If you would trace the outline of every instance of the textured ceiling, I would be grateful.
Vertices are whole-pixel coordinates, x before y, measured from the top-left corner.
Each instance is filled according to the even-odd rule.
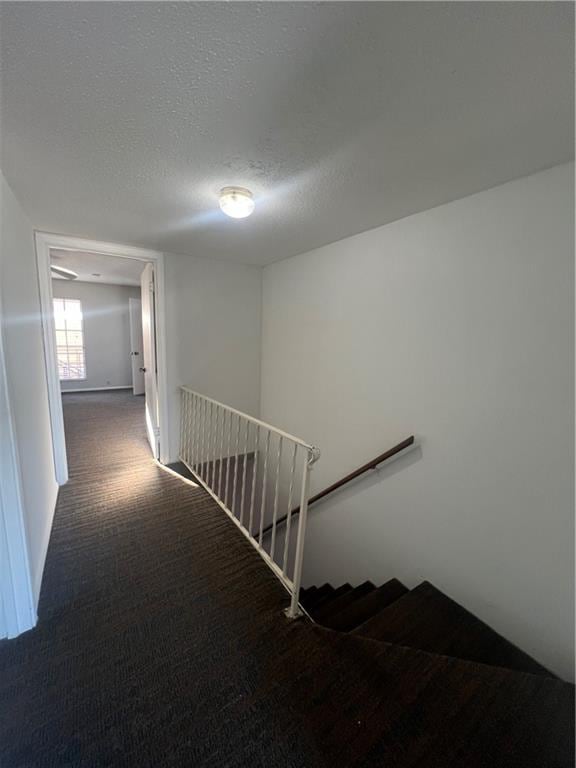
[[[571,3],[432,2],[428,3],[113,3],[1,3],[2,163],[6,177],[38,229],[254,264],[271,262],[570,159],[573,151],[573,7]],[[230,183],[251,187],[258,201],[255,215],[243,221],[228,220],[217,209],[217,190]]]
[[[145,265],[142,261],[129,258],[124,258],[89,252],[51,249],[50,254],[52,263],[56,266],[72,270],[78,274],[77,281],[121,285],[140,286],[140,277]],[[53,275],[54,279],[66,279],[57,277]]]

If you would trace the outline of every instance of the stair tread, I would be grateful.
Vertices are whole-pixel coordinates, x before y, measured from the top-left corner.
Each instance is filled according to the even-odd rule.
[[[347,593],[353,589],[349,583],[345,583],[337,588],[314,601],[313,607],[314,611],[317,611],[329,601],[333,600]]]
[[[337,735],[340,765],[354,764],[351,745],[357,747],[360,740],[366,757],[361,766],[409,766],[413,768],[443,768],[463,766],[467,768],[569,768],[574,765],[574,686],[559,680],[430,653],[416,649],[375,641],[349,633],[335,632],[316,625],[315,631],[335,655],[331,660],[335,673],[340,673],[339,695],[346,701],[346,718],[341,722]],[[354,666],[354,679],[344,681],[344,671]],[[304,679],[305,690],[310,691],[312,682]],[[324,705],[327,713],[333,704],[328,699]],[[318,699],[321,692],[313,691]]]
[[[279,648],[280,662],[274,686],[287,703],[306,713],[303,721],[313,734],[324,758],[321,764],[337,767],[388,768],[574,768],[574,687],[559,680],[471,662],[331,630],[316,624],[309,626],[318,643],[309,645],[304,655],[298,644]]]
[[[307,609],[307,610],[313,608],[317,603],[321,601],[326,597],[330,595],[334,592],[334,588],[330,584],[325,584],[320,587],[311,595],[304,599],[303,604]]]
[[[338,612],[358,599],[362,598],[367,594],[376,588],[371,581],[367,581],[356,587],[355,587],[345,594],[339,596],[325,602],[319,607],[318,611],[312,611],[313,618],[317,621],[321,621],[334,613]]]
[[[354,629],[353,633],[361,636],[479,663],[540,675],[553,676],[550,672],[479,619],[428,582],[423,583]]]
[[[337,612],[325,617],[320,623],[327,627],[340,631],[350,631],[364,622],[377,613],[390,605],[409,591],[399,580],[393,578],[381,586],[369,592],[363,596],[353,601]]]

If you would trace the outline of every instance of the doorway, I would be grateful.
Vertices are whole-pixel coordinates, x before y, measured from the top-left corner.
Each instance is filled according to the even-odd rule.
[[[56,477],[60,486],[68,480],[68,472],[61,392],[76,392],[125,389],[138,396],[143,395],[147,436],[153,456],[166,464],[168,460],[168,435],[165,340],[164,264],[163,254],[143,249],[64,236],[36,233],[36,244],[45,353]],[[105,311],[88,305],[87,297],[99,291],[105,295],[104,284],[129,281],[133,287],[132,295],[126,296],[124,317],[126,329],[125,344],[128,351],[120,360],[118,332],[107,329],[98,334],[88,331]],[[112,346],[118,360],[113,363]]]

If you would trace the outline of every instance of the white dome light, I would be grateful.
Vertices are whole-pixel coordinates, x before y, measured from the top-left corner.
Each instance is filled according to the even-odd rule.
[[[249,216],[254,210],[255,205],[252,194],[248,189],[232,186],[221,189],[219,196],[219,202],[221,210],[227,215],[233,218],[241,219]]]

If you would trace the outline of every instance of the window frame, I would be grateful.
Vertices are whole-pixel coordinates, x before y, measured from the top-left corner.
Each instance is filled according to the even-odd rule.
[[[81,299],[58,297],[53,297],[53,310],[55,334],[56,359],[58,370],[59,382],[79,382],[87,380],[86,350],[84,328],[84,317],[82,303]],[[71,366],[69,354],[72,348],[77,355],[79,349],[81,356],[81,363],[75,367],[82,368],[83,376],[68,376],[62,377],[59,359],[59,355],[63,349],[66,355],[68,370]],[[80,328],[71,329],[67,327],[66,318],[66,303],[78,305],[78,313],[80,320],[79,324]],[[71,345],[68,341],[68,333],[73,332],[80,333],[81,345]],[[66,336],[66,345],[58,344],[58,334],[63,332]],[[64,327],[58,327],[58,317],[64,317]],[[58,301],[62,304],[61,311],[57,311],[56,306]]]

